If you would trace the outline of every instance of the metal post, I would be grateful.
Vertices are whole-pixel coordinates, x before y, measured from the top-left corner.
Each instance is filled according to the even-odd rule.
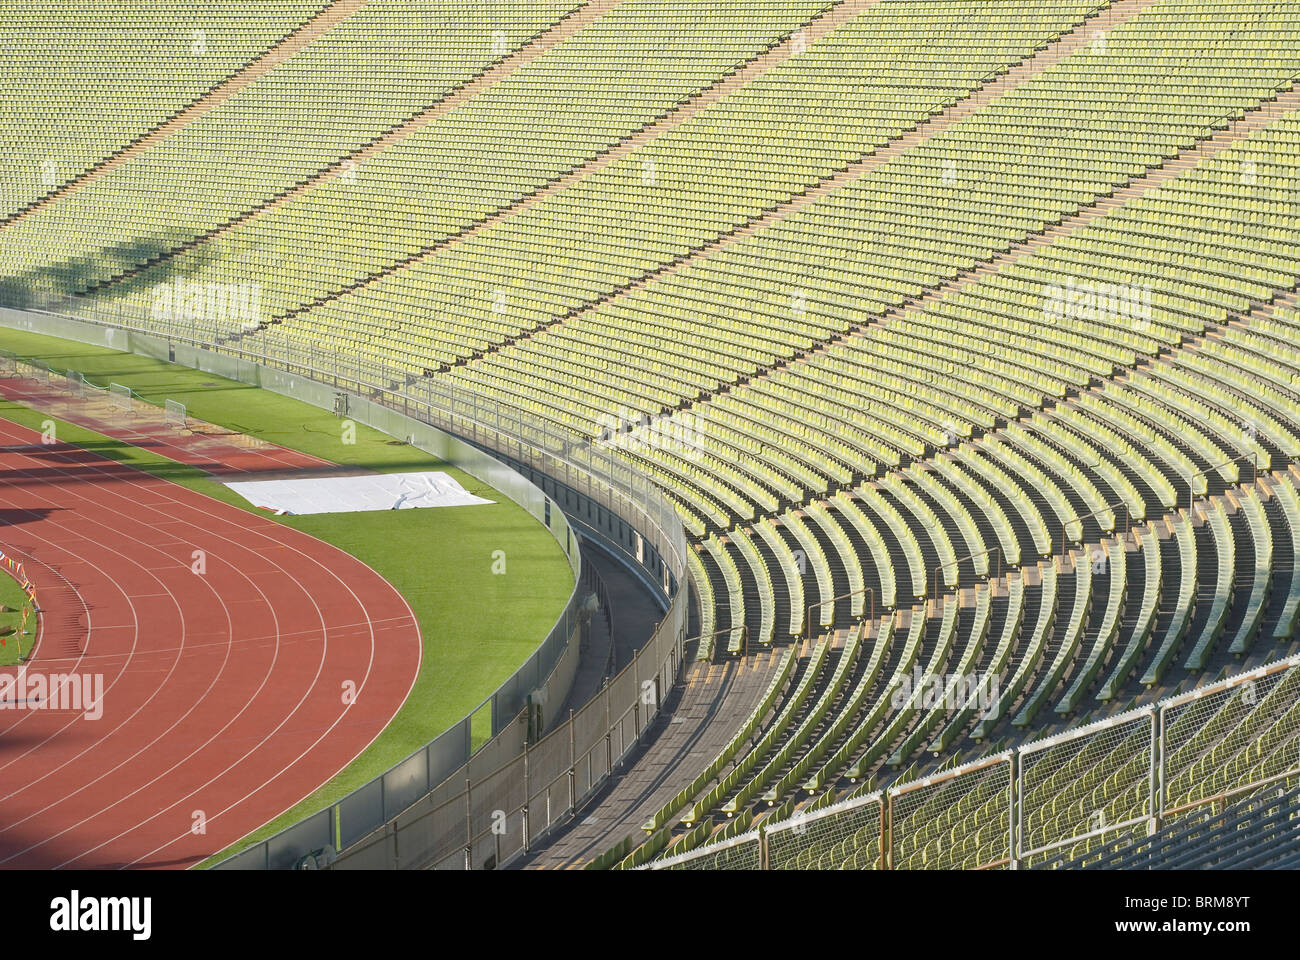
[[[570,810],[576,813],[577,800],[576,791],[576,753],[574,719],[574,712],[571,707],[569,719],[569,730],[570,762],[568,771],[569,803]]]
[[[1023,756],[1019,751],[1015,754],[1016,762],[1016,795],[1017,801],[1012,813],[1016,822],[1015,833],[1015,846],[1013,850],[1013,861],[1018,865],[1023,856],[1024,806],[1025,791],[1024,782]]]
[[[471,804],[472,782],[467,776],[466,781],[466,806],[465,810],[466,838],[464,853],[465,870],[472,870],[472,846],[473,842],[472,823],[472,808]]]
[[[889,870],[894,870],[896,867],[893,860],[894,819],[893,815],[894,811],[894,801],[896,794],[890,792],[887,793],[888,805],[888,816],[887,820],[888,834],[887,862]]]
[[[636,742],[639,743],[641,735],[640,712],[640,708],[641,690],[639,676],[639,669],[640,651],[633,658],[634,688],[633,713],[634,713],[634,730],[636,737]]]
[[[888,814],[887,810],[888,794],[881,797],[880,820],[880,867],[881,871],[889,869],[888,846]]]
[[[524,852],[528,853],[530,848],[529,806],[531,797],[529,763],[530,743],[526,738],[524,744],[523,765],[524,799],[521,814],[522,844]]]
[[[604,726],[606,731],[605,736],[607,760],[607,774],[612,776],[613,762],[612,737],[612,724],[609,685],[609,681],[607,677],[604,686],[605,721]],[[611,646],[614,641],[611,636]]]
[[[1166,786],[1165,781],[1166,774],[1165,765],[1166,756],[1165,749],[1165,738],[1166,734],[1165,725],[1166,713],[1164,708],[1156,706],[1155,710],[1157,722],[1156,729],[1156,740],[1153,744],[1153,759],[1155,763],[1155,787],[1153,805],[1153,814],[1154,818],[1153,831],[1158,831],[1162,825]]]
[[[1016,787],[1016,754],[1012,753],[1008,758],[1009,770],[1008,798],[1009,804],[1008,829],[1008,868],[1014,870],[1018,869],[1018,862],[1015,855],[1016,829],[1016,810],[1017,806]]]

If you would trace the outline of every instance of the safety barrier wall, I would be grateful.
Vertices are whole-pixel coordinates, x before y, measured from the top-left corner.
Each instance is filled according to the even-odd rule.
[[[686,626],[685,534],[673,508],[655,485],[613,451],[583,438],[532,422],[523,414],[466,393],[420,391],[414,382],[369,377],[335,363],[321,370],[324,354],[277,350],[249,351],[239,344],[189,342],[177,331],[151,329],[146,320],[120,326],[111,318],[0,308],[0,324],[162,359],[277,392],[331,410],[345,393],[347,417],[398,437],[467,471],[522,505],[552,530],[578,572],[578,542],[565,511],[570,509],[585,536],[597,536],[627,562],[659,595],[666,614],[635,658],[588,705],[566,717],[546,716],[546,705],[564,702],[577,662],[564,656],[577,629],[579,589],[542,646],[479,709],[384,774],[322,811],[217,864],[219,869],[277,869],[306,864],[336,868],[495,867],[525,852],[537,838],[574,813],[632,751],[679,674]],[[475,733],[486,729],[489,714],[491,737],[484,742]],[[530,705],[542,705],[540,724]]]

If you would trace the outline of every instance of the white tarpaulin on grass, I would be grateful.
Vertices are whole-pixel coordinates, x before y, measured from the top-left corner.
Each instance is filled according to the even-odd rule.
[[[324,478],[298,478],[277,480],[227,482],[227,486],[256,506],[283,514],[317,514],[489,504],[493,502],[470,494],[453,478],[441,471]]]

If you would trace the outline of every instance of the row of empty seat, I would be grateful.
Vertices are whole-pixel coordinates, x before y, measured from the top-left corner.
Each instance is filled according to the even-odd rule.
[[[9,272],[28,272],[53,292],[73,292],[137,266],[148,257],[173,250],[255,208],[414,117],[581,5],[576,0],[467,4],[446,0],[369,0],[366,4],[289,58],[185,126],[55,204],[0,232],[0,257]],[[346,183],[362,177],[362,166],[351,160],[340,175]],[[51,270],[49,261],[77,261],[77,270],[60,274]]]
[[[123,0],[108,4],[85,0],[16,0],[6,3],[0,23],[0,48],[6,52],[0,67],[0,216],[11,214],[63,185],[150,130],[256,59],[329,4],[324,0]],[[45,258],[58,255],[59,246],[31,240]]]
[[[460,391],[454,416],[500,403],[578,462],[605,450],[664,487],[692,538],[688,567],[699,600],[697,670],[725,657],[774,657],[775,678],[715,759],[646,821],[644,842],[618,860],[626,868],[853,795],[886,778],[939,770],[1202,681],[1236,662],[1267,660],[1292,639],[1300,602],[1300,321],[1292,294],[1300,280],[1300,113],[1291,109],[1300,68],[1300,9],[1266,0],[1160,0],[1136,5],[1110,30],[1100,1],[880,0],[815,43],[799,30],[836,5],[827,0],[622,0],[567,38],[362,160],[265,211],[257,206],[419,113],[578,8],[578,3],[412,6],[373,0],[268,74],[128,162],[0,230],[0,295],[87,295],[159,332],[261,345],[270,361],[302,354],[353,368],[358,386]],[[1005,786],[991,773],[967,790],[926,794],[899,808],[896,846],[881,850],[878,825],[803,844],[790,862],[806,865],[989,866],[1006,853]],[[1142,730],[1118,725],[1115,737],[1052,752],[1027,780],[1026,842],[1043,848],[1074,844],[1082,817],[1124,823],[1142,814]],[[1189,803],[1274,770],[1287,717],[1268,710],[1176,723],[1168,801]],[[679,124],[652,126],[786,39],[789,53]],[[255,285],[259,310],[237,319],[187,309],[194,290]],[[1053,66],[1024,68],[987,101],[969,95],[1060,41],[1071,51]],[[385,42],[431,12],[447,24],[389,58]],[[645,130],[634,150],[559,187],[557,181]],[[343,63],[373,82],[311,110],[340,80]],[[206,231],[247,214],[229,230],[187,247]]]
[[[722,4],[691,0],[622,0],[579,32],[515,69],[451,110],[420,126],[357,165],[356,177],[334,177],[132,280],[120,295],[136,310],[147,308],[150,288],[174,271],[196,282],[226,283],[257,275],[262,281],[266,316],[275,318],[435,246],[604,152],[754,58],[830,5],[830,0],[731,0]]]

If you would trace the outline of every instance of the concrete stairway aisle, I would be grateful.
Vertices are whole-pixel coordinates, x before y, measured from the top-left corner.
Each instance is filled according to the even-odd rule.
[[[690,782],[718,754],[761,697],[784,650],[778,647],[716,664],[693,661],[693,650],[688,646],[686,681],[675,687],[656,723],[643,736],[646,748],[612,778],[609,784],[564,826],[535,846],[531,854],[516,865],[526,869],[577,869],[631,834],[643,838],[640,826]]]

